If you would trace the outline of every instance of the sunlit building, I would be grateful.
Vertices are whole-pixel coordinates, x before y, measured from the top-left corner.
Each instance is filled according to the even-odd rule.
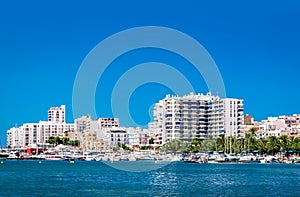
[[[176,96],[166,95],[166,97],[155,104],[154,111],[154,124],[156,126],[151,125],[153,131],[154,129],[156,138],[154,143],[158,144],[163,144],[171,140],[178,139],[184,141],[190,141],[196,137],[202,140],[212,137],[215,138],[224,133],[227,136],[234,136],[239,137],[239,133],[241,132],[241,126],[243,123],[243,99],[232,99],[228,98],[222,99],[209,93],[205,95],[203,94],[192,94],[181,96]]]

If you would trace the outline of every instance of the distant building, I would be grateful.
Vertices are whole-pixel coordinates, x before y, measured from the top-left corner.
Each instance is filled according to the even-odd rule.
[[[53,107],[48,110],[48,121],[39,121],[39,123],[26,123],[19,127],[13,127],[7,131],[7,146],[19,148],[22,147],[31,146],[38,143],[44,143],[48,140],[50,136],[58,136],[62,137],[65,136],[66,132],[74,130],[74,124],[70,124],[65,122],[65,104],[60,107]]]
[[[121,144],[128,144],[128,135],[126,131],[124,130],[112,129],[107,132],[107,134],[108,144],[112,147],[116,146],[120,143]]]
[[[253,122],[251,115],[250,114],[246,114],[244,117],[244,125],[252,125],[252,120]]]
[[[112,130],[110,129],[114,129],[119,128],[119,119],[117,118],[98,118],[97,120],[93,120],[92,121],[91,116],[82,116],[82,117],[75,119],[75,129],[78,133],[78,134],[80,141],[80,146],[82,149],[91,150],[98,150],[104,153],[111,144],[110,139],[106,134]]]
[[[257,138],[264,138],[272,136],[274,136],[278,137],[284,135],[298,137],[300,137],[300,116],[299,114],[295,114],[291,116],[267,117],[269,118],[266,120],[264,120],[259,123],[259,128],[256,133]]]
[[[96,121],[98,121],[100,128],[106,128],[119,127],[119,119],[117,118],[100,118]]]

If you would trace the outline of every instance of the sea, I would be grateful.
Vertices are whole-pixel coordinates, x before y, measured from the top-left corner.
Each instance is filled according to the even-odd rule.
[[[6,160],[0,163],[0,196],[91,196],[296,196],[300,197],[300,164],[205,164],[178,162],[173,162],[160,168],[151,171],[133,172],[120,170],[101,162],[93,161],[75,161],[73,165],[68,161],[14,161]],[[154,161],[118,161],[123,165],[135,165],[144,166]]]

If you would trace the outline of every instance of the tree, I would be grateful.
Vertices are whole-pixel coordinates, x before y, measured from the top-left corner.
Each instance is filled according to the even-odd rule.
[[[246,134],[245,139],[245,143],[246,143],[245,145],[248,151],[249,150],[253,150],[257,149],[256,145],[256,141],[257,141],[255,137],[252,133],[248,133],[250,134]]]
[[[172,140],[168,142],[161,147],[161,150],[167,152],[175,152],[180,150],[182,143],[180,140]]]
[[[300,148],[300,138],[299,137],[295,138],[296,137],[291,137],[290,141],[291,139],[291,149],[296,150],[298,150],[299,152]]]
[[[69,139],[68,137],[62,137],[61,140],[63,145],[68,145],[70,140]]]
[[[55,137],[54,136],[50,136],[46,142],[50,144],[54,144],[55,142]]]
[[[290,142],[289,144],[289,139],[287,135],[283,135],[279,137],[279,143],[280,141],[281,150],[282,148],[285,152],[289,150]]]
[[[225,151],[225,136],[226,135],[223,134],[219,135],[219,136],[216,141],[216,151],[222,150]]]
[[[253,134],[251,135],[255,136],[256,129],[254,128],[250,128],[249,130],[250,134]]]
[[[266,147],[269,154],[272,153],[272,155],[273,155],[279,151],[280,149],[280,144],[276,136],[270,136],[268,139],[267,145]]]
[[[216,140],[211,138],[211,136],[209,139],[203,140],[201,146],[201,150],[205,151],[209,151],[215,149],[216,145]]]
[[[257,140],[257,149],[258,149],[260,153],[267,153],[268,149],[267,151],[267,146],[268,140],[264,138]]]
[[[73,141],[69,141],[69,145],[74,146],[79,146],[79,140],[71,140]]]

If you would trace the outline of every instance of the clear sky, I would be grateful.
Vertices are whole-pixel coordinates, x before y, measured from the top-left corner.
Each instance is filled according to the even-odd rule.
[[[0,2],[0,87],[1,93],[0,100],[2,105],[0,113],[0,137],[2,146],[6,144],[6,130],[14,126],[29,122],[36,122],[47,119],[47,111],[49,107],[67,104],[67,122],[73,122],[72,103],[72,96],[73,84],[78,70],[86,55],[102,40],[120,31],[130,28],[142,26],[163,26],[176,29],[191,36],[204,46],[216,63],[222,75],[226,89],[227,97],[244,98],[245,113],[250,113],[258,120],[264,119],[268,116],[287,115],[300,112],[300,96],[299,85],[300,63],[300,2],[296,0],[292,1],[230,1],[128,1],[12,1]],[[136,64],[152,61],[161,62],[169,65],[181,67],[181,71],[195,86],[196,91],[206,93],[208,89],[202,78],[191,69],[186,69],[188,64],[185,60],[167,51],[148,48],[129,52],[117,58],[107,70],[101,79],[105,83],[97,88],[95,104],[98,116],[107,117],[112,116],[110,104],[110,95],[114,84],[121,75]],[[150,122],[149,109],[154,103],[172,91],[167,87],[154,83],[150,83],[137,88],[131,96],[129,105],[131,117],[142,126]],[[120,118],[121,125],[130,126]]]

